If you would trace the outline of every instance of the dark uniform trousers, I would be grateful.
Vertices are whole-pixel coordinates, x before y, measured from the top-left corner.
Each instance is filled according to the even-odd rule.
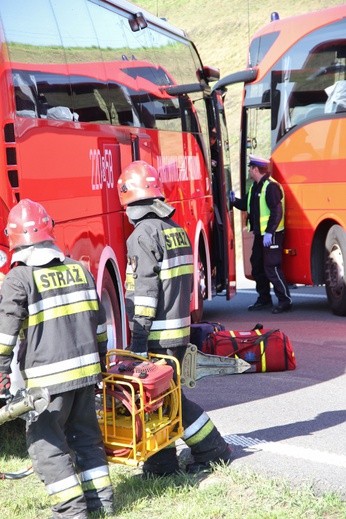
[[[256,290],[259,294],[258,301],[266,303],[271,301],[270,288],[270,283],[272,283],[275,295],[278,299],[279,303],[291,303],[290,293],[282,271],[282,258],[284,233],[282,231],[274,233],[272,246],[268,247],[263,247],[263,236],[258,234],[254,234],[254,241],[250,260],[252,268],[252,275],[256,283]]]
[[[52,396],[48,409],[40,415],[36,421],[27,426],[27,440],[28,450],[33,463],[33,468],[45,485],[52,502],[53,517],[87,519],[87,512],[98,510],[112,511],[113,502],[113,491],[110,485],[108,470],[108,464],[103,447],[102,438],[95,411],[95,390],[93,385]],[[76,454],[72,459],[71,450]],[[76,479],[76,471],[81,478]]]
[[[182,421],[184,432],[182,439],[185,443],[190,448],[195,462],[204,462],[224,460],[229,460],[230,456],[230,448],[205,411],[197,404],[188,399],[182,391]],[[175,444],[173,444],[168,447],[151,456],[144,464],[144,468],[158,474],[167,474],[178,470],[179,467]],[[185,347],[171,349],[154,352],[173,356],[181,362],[186,350]]]

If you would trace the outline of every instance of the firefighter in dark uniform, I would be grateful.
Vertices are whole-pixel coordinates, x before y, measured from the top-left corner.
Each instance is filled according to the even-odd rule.
[[[278,304],[272,308],[272,313],[276,314],[291,310],[292,302],[289,289],[282,270],[282,261],[284,230],[284,194],[281,185],[270,176],[270,160],[250,155],[249,165],[251,178],[253,182],[248,193],[241,199],[236,198],[233,192],[230,193],[230,201],[231,205],[248,213],[248,229],[254,233],[254,239],[251,257],[252,275],[256,283],[256,289],[258,293],[257,301],[248,307],[249,311],[258,310],[272,306],[272,300],[270,292],[270,282],[273,286],[274,292],[278,300]]]
[[[27,388],[46,387],[50,394],[50,405],[33,423],[27,423],[27,443],[34,470],[44,484],[50,498],[54,518],[88,519],[88,512],[99,512],[105,515],[113,513],[113,492],[109,475],[109,470],[95,408],[95,386],[101,379],[100,358],[105,357],[107,344],[106,317],[97,294],[94,281],[90,273],[81,263],[65,257],[62,251],[54,244],[53,221],[42,205],[25,198],[10,211],[5,232],[9,240],[10,250],[13,250],[12,268],[3,281],[1,290],[0,317],[0,378],[3,392],[10,388],[10,364],[18,337],[20,341],[18,357],[21,371]]]
[[[191,245],[186,232],[171,219],[175,209],[164,202],[162,186],[156,169],[143,161],[135,161],[124,170],[118,181],[118,190],[121,204],[126,207],[126,214],[135,228],[127,241],[127,254],[128,258],[125,287],[126,308],[131,330],[131,352],[146,356],[148,352],[172,355],[181,361],[184,355],[190,336],[190,306],[193,276],[193,258]],[[203,409],[182,395],[182,418],[184,430],[183,440],[190,447],[194,461],[185,468],[190,473],[211,469],[213,462],[230,462],[231,453],[230,448]],[[144,464],[143,473],[150,475],[165,475],[174,473],[180,469],[174,444],[150,457]]]

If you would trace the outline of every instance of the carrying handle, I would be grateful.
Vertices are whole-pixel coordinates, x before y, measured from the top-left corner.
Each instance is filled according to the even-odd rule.
[[[260,358],[255,360],[259,362],[259,360],[265,352],[267,345],[267,340],[269,336],[276,332],[278,332],[281,330],[277,329],[271,329],[266,332],[266,333],[258,335],[257,337],[252,337],[247,340],[248,345],[252,344],[253,345],[257,345],[263,342],[264,346],[263,351],[260,355]],[[230,356],[234,354],[242,348],[239,348],[239,347],[235,337],[230,336],[231,341],[233,345],[234,351]],[[263,328],[262,324],[257,324],[251,331],[259,330]],[[258,326],[261,326],[262,328],[258,328]]]
[[[252,329],[251,331],[260,330],[264,329],[263,328],[263,324],[261,323],[257,323]]]

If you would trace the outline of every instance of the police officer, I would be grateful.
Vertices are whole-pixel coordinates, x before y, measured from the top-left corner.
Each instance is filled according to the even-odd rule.
[[[184,355],[190,336],[190,305],[193,277],[193,258],[191,245],[185,230],[175,223],[171,218],[175,210],[164,201],[163,189],[156,169],[143,161],[134,161],[123,171],[118,181],[118,191],[121,204],[126,207],[126,214],[135,228],[127,241],[126,301],[126,308],[131,331],[131,342],[130,349],[135,353],[146,356],[149,352],[173,355],[181,361]],[[230,462],[231,454],[230,448],[203,409],[182,394],[182,418],[184,430],[183,440],[191,449],[194,461],[185,468],[191,473],[212,469],[212,462]],[[180,469],[174,444],[150,457],[144,464],[143,471],[145,475],[165,475],[174,473]]]
[[[258,310],[272,306],[272,299],[270,293],[270,283],[272,283],[275,294],[279,302],[271,311],[275,314],[291,310],[292,304],[289,289],[282,270],[282,256],[284,232],[284,194],[281,185],[272,178],[269,171],[270,161],[250,154],[249,165],[251,178],[253,182],[248,193],[241,199],[236,198],[233,192],[230,192],[230,201],[231,205],[248,213],[248,229],[254,233],[254,239],[251,257],[252,275],[256,283],[256,289],[258,293],[257,301],[248,307],[249,311]]]
[[[97,511],[105,515],[113,513],[113,494],[107,461],[95,409],[95,384],[101,380],[100,356],[105,356],[107,345],[106,320],[104,311],[100,303],[92,276],[81,263],[65,257],[62,251],[54,244],[53,221],[42,205],[24,198],[10,211],[5,231],[12,251],[12,268],[5,278],[1,289],[0,318],[0,376],[2,393],[10,388],[10,364],[18,337],[20,341],[18,357],[21,371],[27,388],[46,387],[50,394],[50,404],[35,422],[27,424],[27,443],[34,470],[43,482],[50,497],[54,518],[70,518],[87,519],[87,513]]]

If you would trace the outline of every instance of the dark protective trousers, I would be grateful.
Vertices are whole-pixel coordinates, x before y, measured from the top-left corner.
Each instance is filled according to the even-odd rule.
[[[228,460],[230,456],[230,448],[221,435],[205,411],[197,404],[187,398],[182,391],[182,422],[184,430],[183,440],[190,449],[195,462],[204,462],[224,460]],[[172,445],[160,451],[149,458],[144,465],[144,469],[147,469],[158,474],[165,474],[173,472],[179,469],[178,460],[175,445]],[[175,357],[181,362],[186,349],[184,346],[173,350],[162,350],[158,353],[170,355]]]
[[[282,270],[283,238],[283,232],[278,232],[273,235],[273,244],[269,247],[263,247],[263,236],[256,234],[254,236],[254,241],[250,260],[252,268],[252,275],[256,283],[256,290],[258,293],[258,301],[262,303],[266,303],[271,301],[270,288],[270,282],[273,286],[274,291],[279,303],[291,303],[291,299],[289,289]]]
[[[87,513],[95,510],[112,512],[113,504],[113,491],[110,483],[108,465],[95,410],[95,390],[93,385],[83,388],[59,394],[52,396],[48,409],[39,416],[36,422],[31,423],[27,428],[27,439],[28,451],[32,461],[34,470],[45,485],[50,496],[54,518],[70,518],[87,519]]]

